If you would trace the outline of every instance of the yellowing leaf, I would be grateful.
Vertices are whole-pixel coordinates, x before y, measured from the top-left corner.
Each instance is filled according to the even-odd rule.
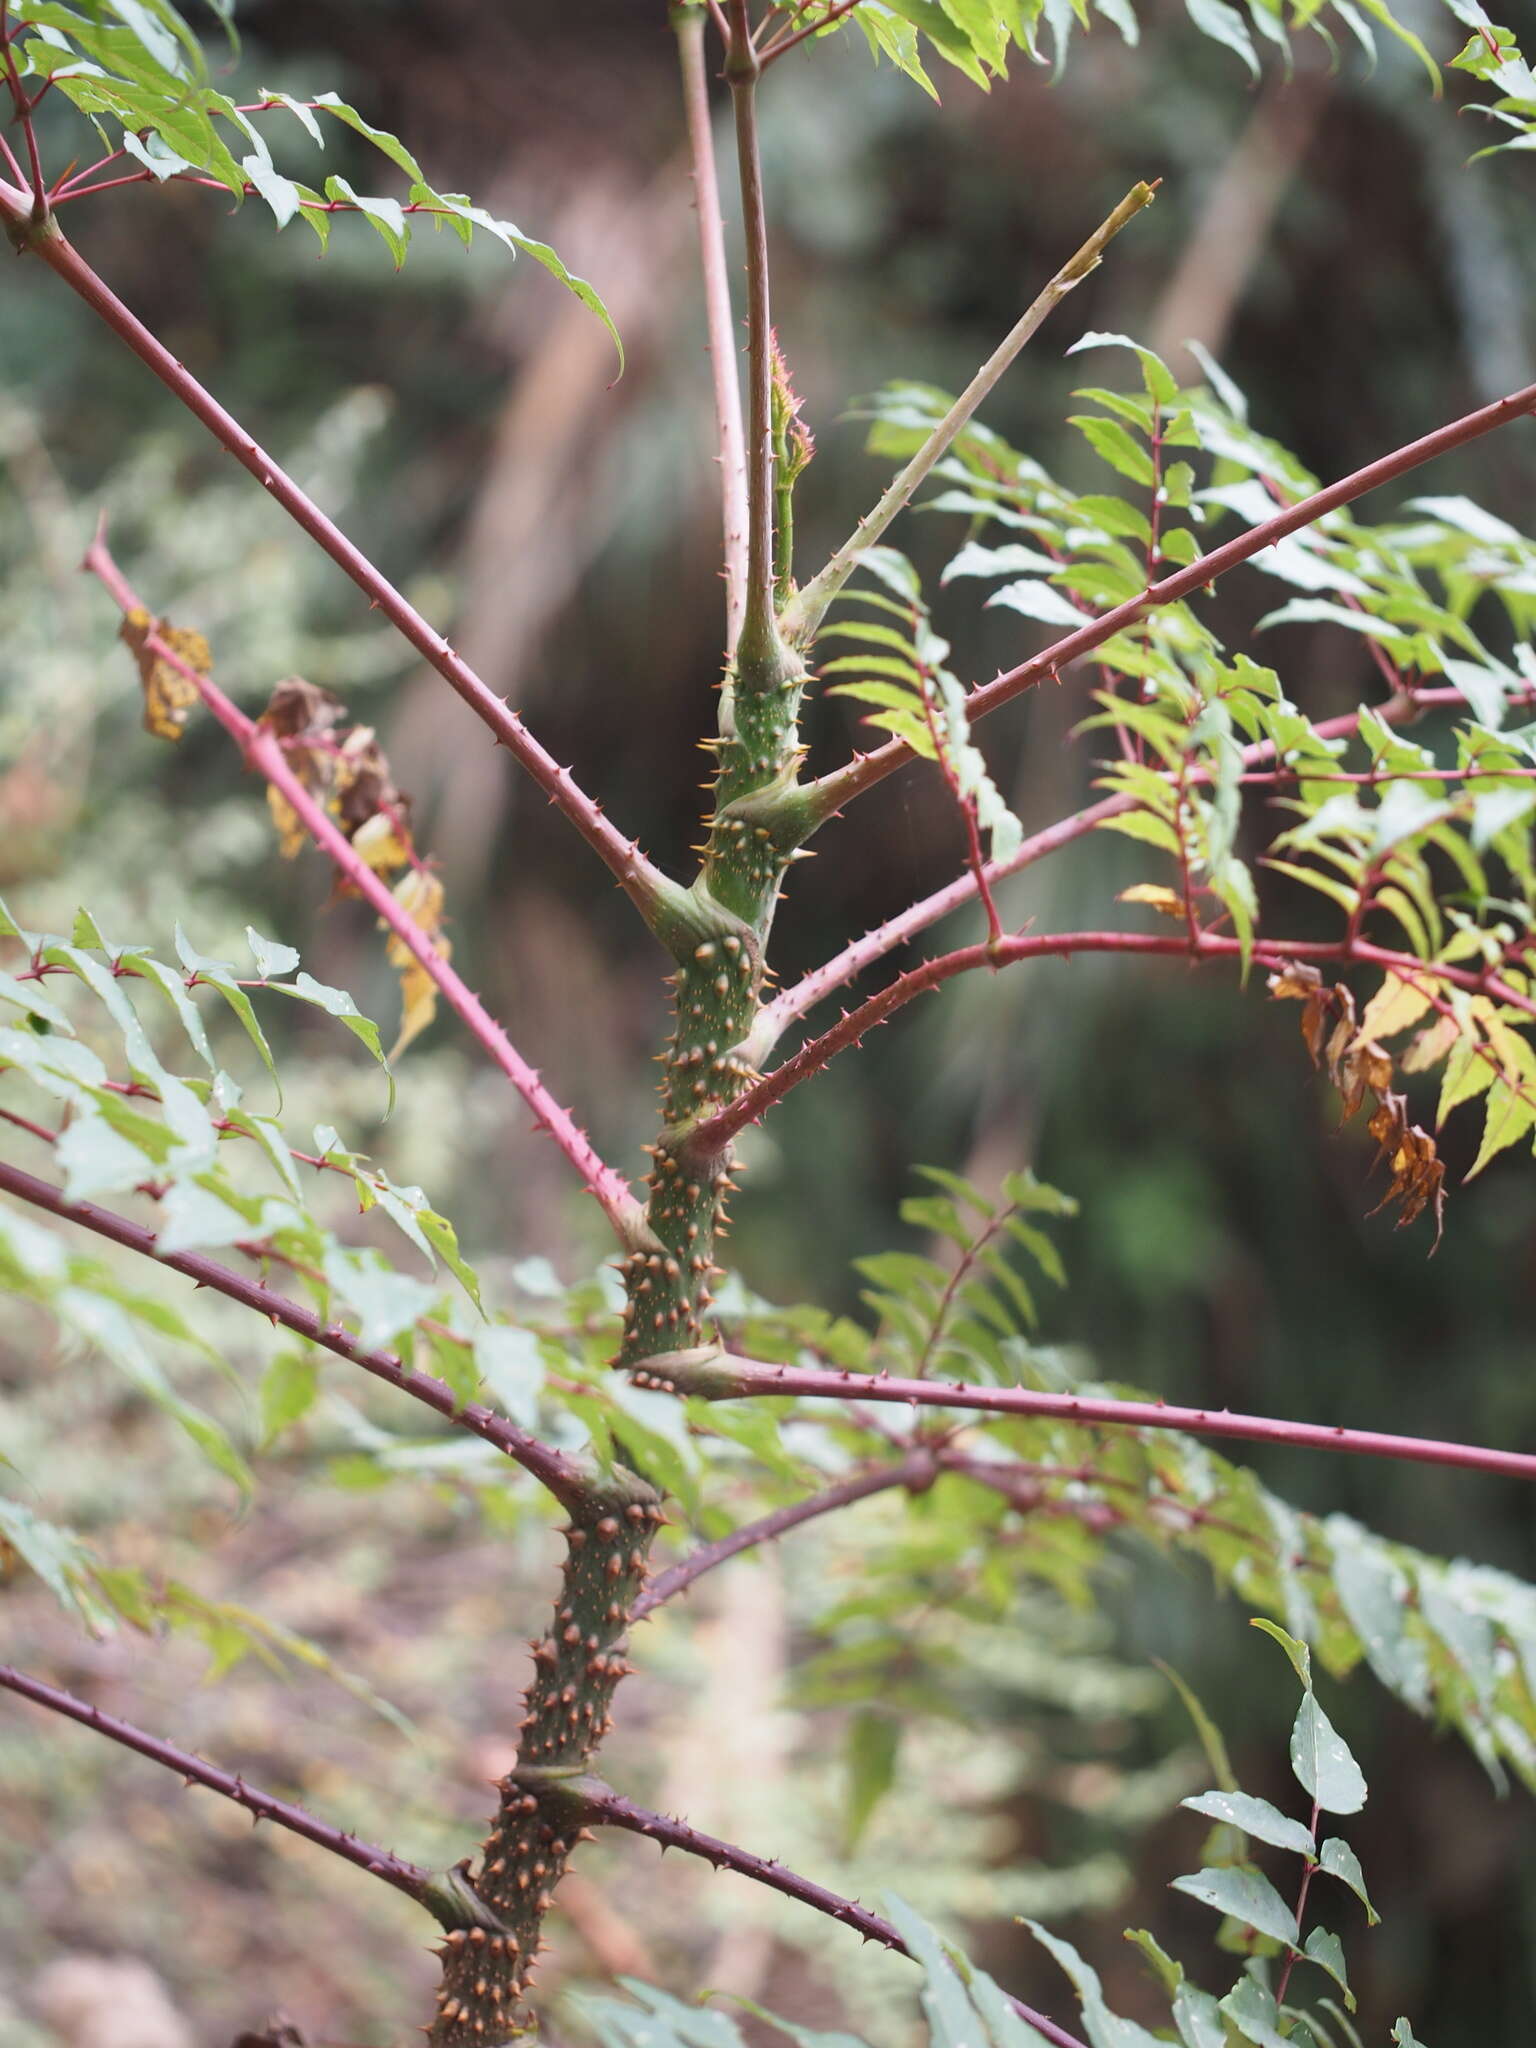
[[[1119,893],[1117,901],[1142,904],[1162,914],[1181,921],[1186,916],[1186,907],[1182,898],[1171,887],[1150,883],[1139,883]]]
[[[401,977],[402,1013],[400,1031],[389,1055],[391,1061],[395,1060],[435,1018],[437,999],[436,983],[414,958],[407,954]],[[446,956],[449,949],[446,942],[440,942],[438,950]]]
[[[278,835],[281,856],[285,859],[293,859],[306,842],[306,834],[297,813],[275,786],[269,785],[267,791],[267,801],[270,815]]]
[[[365,820],[352,836],[352,844],[373,871],[382,874],[390,872],[404,864],[410,858],[410,851],[391,816],[381,812]]]
[[[1441,1014],[1416,1036],[1400,1059],[1402,1072],[1413,1073],[1428,1071],[1444,1060],[1461,1037],[1463,1027],[1456,1016]]]
[[[401,937],[392,932],[386,947],[386,959],[401,972],[402,1017],[399,1035],[389,1056],[392,1061],[435,1019],[437,999],[436,983]],[[425,869],[412,868],[403,876],[393,892],[396,899],[445,961],[451,956],[451,945],[440,931],[445,892],[439,878]]]
[[[1389,971],[1382,985],[1371,998],[1360,1020],[1358,1039],[1385,1039],[1396,1035],[1418,1021],[1431,1006],[1432,990],[1415,982],[1407,982]]]

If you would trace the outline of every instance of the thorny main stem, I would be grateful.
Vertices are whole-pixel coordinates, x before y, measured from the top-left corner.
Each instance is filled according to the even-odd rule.
[[[663,1057],[663,1125],[653,1156],[644,1238],[623,1261],[626,1306],[620,1364],[702,1342],[729,1179],[729,1147],[700,1150],[687,1142],[694,1127],[754,1077],[737,1052],[758,1008],[766,943],[785,868],[798,840],[784,808],[803,756],[795,725],[806,673],[780,642],[773,615],[768,280],[754,101],[756,71],[743,0],[733,0],[730,72],[736,117],[749,257],[750,328],[747,573],[743,619],[720,700],[713,808],[698,878],[662,934],[674,955],[675,1029]],[[607,1732],[613,1689],[627,1670],[624,1635],[643,1593],[649,1549],[662,1519],[657,1491],[622,1466],[590,1507],[573,1516],[561,1598],[551,1635],[537,1645],[518,1758],[471,1884],[505,1922],[487,1947],[451,1936],[430,2048],[483,2048],[532,2024],[523,2004],[545,1911],[581,1829],[581,1804],[574,1782]]]
[[[501,1783],[499,1804],[476,1866],[465,1873],[467,1884],[486,1910],[488,1925],[456,1930],[446,1938],[437,2014],[427,2036],[432,2048],[495,2048],[536,2025],[523,2000],[534,1976],[543,1922],[571,1854],[583,1834],[581,1801],[574,1785],[611,1726],[610,1707],[619,1680],[628,1672],[626,1632],[633,1605],[644,1583],[649,1547],[662,1517],[656,1490],[637,1474],[618,1468],[571,1513],[560,1595],[550,1632],[533,1646],[534,1671],[525,1695],[517,1764]]]

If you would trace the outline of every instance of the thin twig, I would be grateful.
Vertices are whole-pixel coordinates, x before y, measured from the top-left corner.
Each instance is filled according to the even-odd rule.
[[[870,547],[876,544],[946,452],[1020,352],[1060,301],[1097,266],[1108,243],[1153,200],[1157,186],[1140,182],[1047,284],[852,535],[786,607],[780,626],[786,638],[800,644],[809,643],[829,606]]]
[[[1041,653],[968,693],[965,709],[972,722],[1043,681],[1059,676],[1060,671],[1150,612],[1184,599],[1280,540],[1433,459],[1536,410],[1535,383],[1444,426],[1363,467],[1253,527],[1057,641]],[[806,785],[805,796],[823,819],[915,757],[904,741],[895,740]]]
[[[848,15],[860,4],[862,0],[837,0],[824,15],[795,31],[782,31],[780,36],[762,48],[760,56],[764,68],[786,54],[806,39],[831,26]]]
[[[328,1350],[434,1410],[442,1418],[488,1442],[536,1478],[564,1506],[571,1509],[589,1503],[592,1489],[578,1463],[476,1402],[461,1403],[448,1383],[409,1367],[392,1353],[367,1349],[342,1325],[328,1322],[276,1290],[194,1252],[162,1252],[153,1231],[92,1203],[67,1201],[61,1190],[4,1161],[0,1161],[0,1191],[97,1233],[247,1307],[297,1335]]]
[[[246,760],[280,793],[347,882],[361,894],[421,966],[482,1047],[512,1083],[535,1116],[535,1128],[547,1133],[582,1177],[623,1243],[636,1243],[643,1213],[625,1178],[600,1159],[587,1136],[550,1093],[507,1036],[426,933],[354,847],[289,766],[275,733],[249,718],[153,628],[146,636],[145,647],[195,687],[202,701],[241,748]],[[98,534],[87,553],[84,566],[99,579],[125,615],[146,613]]]
[[[481,678],[225,408],[221,406],[87,264],[52,221],[45,232],[25,234],[25,247],[48,265],[188,409],[363,592],[368,599],[474,711],[600,857],[652,927],[676,890],[603,814],[602,809],[548,753],[511,708]],[[0,184],[0,220],[19,230],[29,227],[27,212],[14,192]]]
[[[998,1414],[1050,1418],[1083,1426],[1165,1430],[1476,1471],[1536,1482],[1536,1455],[1483,1446],[1144,1401],[953,1381],[948,1382],[767,1363],[727,1352],[700,1350],[659,1355],[630,1368],[640,1385],[703,1399],[806,1398],[888,1402]]]
[[[258,1821],[266,1820],[308,1840],[422,1903],[432,1873],[328,1823],[299,1806],[248,1784],[246,1780],[90,1704],[64,1690],[8,1666],[0,1665],[0,1685],[59,1715],[67,1717],[179,1774],[187,1785],[207,1788],[247,1809]]]
[[[40,224],[49,216],[48,193],[37,142],[31,104],[22,85],[9,30],[7,6],[0,0],[0,43],[7,86],[25,141],[32,198],[31,219],[34,225]],[[6,151],[13,165],[16,160]]]
[[[800,1525],[886,1490],[903,1487],[914,1493],[928,1489],[941,1466],[932,1448],[920,1446],[899,1462],[884,1465],[838,1482],[820,1492],[770,1512],[711,1543],[704,1545],[650,1581],[632,1608],[631,1618],[636,1622],[727,1560],[763,1543],[773,1541]]]
[[[874,1941],[905,1956],[912,1954],[893,1925],[863,1906],[798,1875],[772,1858],[766,1859],[677,1820],[646,1810],[596,1780],[580,1781],[588,1822],[621,1828],[657,1842],[663,1850],[677,1848],[764,1885],[853,1929],[867,1941]],[[1009,1996],[1010,2006],[1057,2048],[1084,2048],[1082,2041],[1022,2000]]]
[[[736,342],[704,54],[705,17],[697,8],[674,8],[673,25],[677,35],[698,227],[721,481],[728,654],[734,648],[741,628],[747,577],[747,474]]]
[[[1297,1957],[1302,1951],[1299,1947],[1307,1902],[1313,1877],[1320,1864],[1309,1854],[1304,1859],[1295,1910],[1296,1942],[1288,1945],[1274,1995],[1276,2006],[1282,2009]],[[1314,1796],[1309,1825],[1309,1829],[1315,1843],[1322,1812],[1321,1802]]]

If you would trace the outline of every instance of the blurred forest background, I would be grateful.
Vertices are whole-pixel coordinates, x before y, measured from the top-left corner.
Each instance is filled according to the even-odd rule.
[[[364,224],[341,222],[323,262],[305,229],[186,187],[112,193],[66,223],[106,278],[301,477],[665,867],[685,872],[718,670],[721,609],[708,389],[672,42],[659,0],[533,5],[405,0],[263,0],[240,10],[248,79],[298,94],[330,87],[409,144],[435,179],[548,239],[606,295],[631,353],[621,382],[601,328],[529,262],[420,233],[399,278]],[[1201,339],[1248,393],[1253,419],[1328,478],[1536,376],[1536,260],[1529,158],[1465,166],[1485,132],[1431,99],[1411,57],[1301,47],[1295,77],[1261,84],[1158,0],[1142,53],[1096,31],[1057,82],[1023,64],[987,97],[946,73],[940,106],[843,37],[775,70],[763,106],[779,329],[820,448],[799,498],[802,561],[817,564],[879,488],[855,402],[896,375],[955,387],[1135,178],[1162,177],[1162,195],[1034,343],[983,416],[1017,446],[1079,478],[1087,461],[1061,423],[1084,366],[1062,352],[1086,328],[1128,331],[1196,374],[1180,343]],[[174,918],[214,953],[252,922],[391,1027],[397,995],[369,918],[332,903],[319,856],[279,863],[260,794],[209,720],[173,750],[147,737],[112,607],[75,569],[99,509],[145,600],[209,634],[222,686],[251,707],[300,672],[378,726],[446,885],[456,960],[610,1157],[635,1162],[664,1015],[658,955],[583,848],[270,504],[40,266],[11,265],[0,298],[0,885],[26,922],[57,928],[83,900],[105,928],[166,951]],[[1082,960],[957,986],[803,1090],[754,1138],[731,1245],[752,1288],[855,1310],[853,1258],[902,1240],[895,1210],[919,1161],[961,1169],[986,1186],[1025,1162],[1082,1201],[1047,1336],[1170,1398],[1513,1444],[1536,1438],[1536,1174],[1513,1152],[1451,1202],[1443,1247],[1372,1216],[1365,1133],[1339,1134],[1286,1007],[1209,974]],[[1185,1571],[1129,1558],[1098,1624],[1022,1614],[1017,1665],[986,1677],[1000,1734],[937,1718],[917,1730],[910,1784],[851,1846],[842,1820],[840,1717],[781,1691],[800,1614],[856,1530],[733,1570],[647,1634],[610,1775],[660,1804],[872,1896],[888,1882],[974,1937],[989,1967],[1040,1997],[1041,1961],[1008,1916],[1037,1911],[1081,1944],[1135,2010],[1124,1923],[1196,1944],[1209,1929],[1163,1890],[1198,1838],[1172,1803],[1206,1779],[1181,1711],[1148,1660],[1166,1655],[1218,1714],[1245,1786],[1284,1800],[1291,1695],[1234,1604],[1214,1608]],[[156,1423],[60,1384],[41,1328],[18,1321],[0,1346],[0,1444],[11,1459],[68,1430],[75,1456],[47,1511],[165,1563],[208,1592],[303,1628],[415,1720],[414,1748],[320,1676],[284,1681],[250,1663],[217,1689],[195,1644],[80,1643],[30,1583],[0,1587],[8,1655],[433,1859],[483,1814],[548,1575],[543,1524],[438,1472],[395,1477],[387,1497],[322,1433],[273,1460],[255,1513],[240,1526]],[[371,2045],[408,2039],[432,1977],[412,1909],[14,1700],[0,1714],[0,2040],[9,2048],[218,2048],[282,1999],[316,2037]],[[1536,2002],[1536,1842],[1525,1792],[1497,1799],[1472,1758],[1360,1680],[1328,1703],[1364,1762],[1373,1796],[1354,1834],[1387,1924],[1351,1951],[1374,2039],[1401,2010],[1435,2048],[1529,2041]],[[377,1076],[319,1019],[293,1026],[291,1123],[319,1111],[458,1219],[471,1253],[583,1272],[605,1249],[560,1160],[446,1020],[404,1058],[400,1110],[385,1128]],[[587,1854],[555,1913],[557,1982],[627,1970],[757,1994],[820,2025],[850,2018],[910,2037],[903,1967],[628,1840]],[[959,833],[934,779],[906,773],[825,833],[782,910],[776,964],[791,975],[959,868]],[[1351,1512],[1391,1537],[1536,1574],[1531,1496],[1511,1482],[1254,1450],[1251,1462],[1298,1505]],[[986,743],[1026,827],[1071,809],[1093,773],[1067,689],[1002,714]],[[1134,872],[1134,850],[1102,834],[1006,891],[1006,921],[1093,922]],[[1363,641],[1291,625],[1266,654],[1314,717],[1350,708],[1369,690]],[[1524,425],[1414,479],[1531,527],[1533,443]],[[960,589],[940,601],[962,676],[981,678],[1039,643]],[[98,2035],[80,1957],[133,1959]],[[1238,636],[1274,598],[1251,576],[1219,598],[1217,629]],[[830,764],[856,731],[848,704],[811,709],[815,758]],[[936,1839],[931,1815],[959,1787],[970,1818]],[[1452,1178],[1470,1162],[1471,1124],[1448,1135]],[[1419,24],[1443,58],[1457,42],[1429,11]],[[304,1485],[319,1461],[359,1490]],[[237,1359],[252,1335],[209,1312]]]

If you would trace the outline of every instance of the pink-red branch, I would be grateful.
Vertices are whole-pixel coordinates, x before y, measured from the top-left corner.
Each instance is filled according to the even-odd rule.
[[[913,937],[977,895],[977,878],[969,871],[855,941],[766,1004],[759,1013],[750,1042],[758,1065],[790,1024]],[[1106,819],[1136,808],[1134,796],[1116,795],[1102,800],[1028,837],[1007,860],[988,863],[985,874],[993,885],[1089,833]],[[1375,709],[1375,716],[1390,724],[1403,724],[1425,710],[1466,705],[1464,694],[1453,687],[1420,689]],[[1359,713],[1350,712],[1319,723],[1314,730],[1323,739],[1348,736],[1356,730]],[[1244,761],[1251,767],[1274,756],[1274,742],[1263,739],[1244,749]],[[1536,692],[1513,693],[1511,703],[1536,703]],[[1307,772],[1304,779],[1341,780],[1345,777]],[[1405,779],[1399,774],[1378,774],[1377,781]],[[1191,780],[1209,780],[1208,771],[1202,768]]]
[[[1437,1440],[1147,1401],[930,1380],[762,1362],[731,1353],[700,1351],[659,1355],[632,1368],[638,1385],[705,1399],[806,1398],[885,1402],[1006,1415],[1045,1417],[1087,1426],[1174,1430],[1191,1434],[1470,1470],[1536,1482],[1536,1454]]]
[[[0,1665],[0,1685],[48,1710],[68,1718],[177,1773],[187,1785],[207,1788],[243,1807],[259,1821],[264,1819],[318,1845],[421,1903],[432,1883],[430,1872],[366,1842],[298,1806],[252,1786],[242,1778],[90,1704],[61,1689],[8,1666]]]
[[[893,1925],[867,1908],[802,1877],[771,1858],[766,1859],[680,1821],[644,1809],[596,1780],[580,1781],[587,1821],[617,1827],[657,1842],[663,1851],[675,1847],[709,1862],[714,1868],[731,1870],[850,1927],[868,1941],[874,1941],[904,1956],[912,1954]],[[1020,1999],[1009,1996],[1010,2006],[1056,2048],[1085,2048],[1080,2039]]]
[[[761,58],[764,68],[810,37],[840,21],[861,4],[861,0],[835,0],[821,15],[794,31],[786,30],[762,48]]]
[[[972,900],[978,893],[977,876],[970,870],[866,934],[763,1006],[754,1024],[751,1045],[761,1061],[790,1024],[929,926]],[[1136,798],[1116,794],[1026,838],[1008,859],[987,863],[985,871],[990,885],[1018,872],[1092,831],[1101,821],[1136,807]]]
[[[692,1158],[715,1158],[743,1130],[789,1093],[913,999],[966,972],[1049,957],[1068,958],[1081,953],[1120,953],[1196,959],[1242,959],[1245,948],[1234,936],[1204,930],[1176,935],[1097,931],[1019,936],[960,949],[930,960],[902,975],[748,1088],[734,1102],[693,1128],[684,1147]],[[1427,961],[1353,937],[1337,941],[1255,941],[1246,951],[1253,963],[1277,970],[1294,961],[1380,966],[1410,981],[1432,978],[1509,1004],[1536,1018],[1536,998],[1512,987],[1491,970],[1479,972]]]
[[[604,816],[600,806],[575,783],[568,769],[557,764],[504,700],[496,696],[479,676],[224,407],[220,405],[87,264],[51,218],[42,226],[31,225],[26,196],[0,183],[0,216],[21,246],[40,257],[188,409],[363,592],[368,599],[474,711],[600,857],[651,924],[670,889],[663,876]]]
[[[972,722],[1060,671],[1151,611],[1182,600],[1276,542],[1433,459],[1536,410],[1536,385],[1532,385],[1467,415],[1371,463],[1254,526],[1051,645],[1041,653],[968,693],[966,712]],[[819,814],[829,817],[851,799],[915,757],[905,742],[894,740],[808,785]]]
[[[370,867],[289,766],[278,738],[260,723],[251,720],[163,637],[151,630],[145,646],[196,688],[204,704],[239,744],[247,760],[287,802],[316,843],[415,958],[480,1045],[512,1083],[535,1116],[535,1127],[549,1135],[581,1176],[625,1244],[633,1242],[641,1226],[642,1210],[623,1176],[603,1162],[584,1133],[513,1046],[505,1032],[388,887]],[[87,553],[84,566],[98,577],[125,615],[145,610],[98,536]]]
[[[392,1353],[366,1349],[345,1326],[328,1322],[276,1290],[194,1252],[162,1252],[153,1231],[87,1201],[69,1202],[60,1189],[4,1161],[0,1161],[0,1191],[90,1230],[244,1306],[356,1366],[435,1411],[442,1418],[488,1442],[536,1478],[567,1509],[578,1509],[590,1500],[591,1488],[578,1463],[477,1402],[461,1403],[448,1383],[407,1366]]]
[[[777,1539],[805,1523],[879,1493],[900,1487],[917,1494],[931,1486],[942,1465],[933,1448],[917,1447],[899,1461],[852,1476],[802,1500],[777,1509],[702,1547],[650,1580],[632,1608],[631,1619],[637,1622],[713,1569],[748,1550]]]

